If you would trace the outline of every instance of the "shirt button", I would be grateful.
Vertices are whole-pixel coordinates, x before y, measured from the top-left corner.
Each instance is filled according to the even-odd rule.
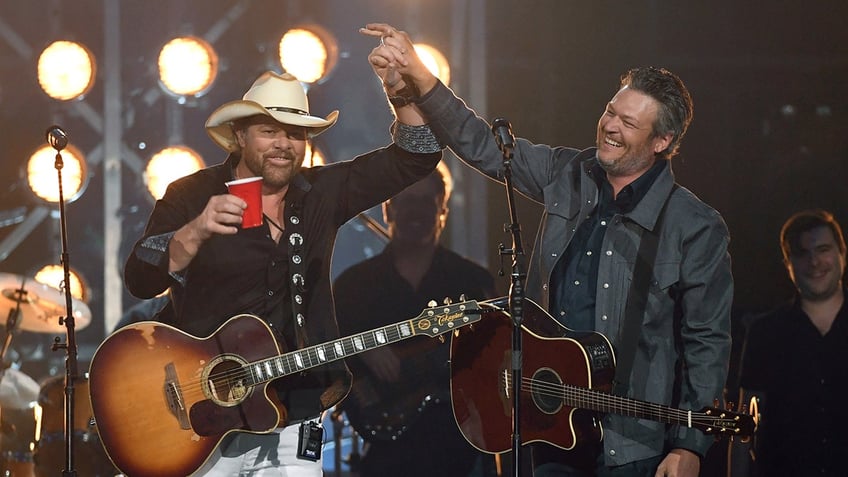
[[[276,265],[276,261],[271,261],[270,264],[271,267],[275,267]]]
[[[610,250],[609,250],[604,253],[608,256],[611,256],[613,252]]]
[[[606,321],[608,318],[608,316],[606,315],[602,315],[601,318],[602,321]]]
[[[610,456],[614,456],[616,455],[616,451],[614,449],[610,449],[609,454]]]
[[[603,220],[599,223],[603,226],[606,226],[607,224],[606,220]]]
[[[274,295],[274,291],[272,290],[270,290],[267,292],[268,296],[272,296]]]
[[[587,251],[586,254],[587,256],[591,256],[592,255],[592,251]]]
[[[551,256],[553,257],[557,257],[557,253],[552,253]]]
[[[604,283],[603,286],[603,288],[607,289],[609,288],[609,284],[608,283]]]
[[[580,281],[579,280],[575,280],[574,283],[574,285],[580,285]]]
[[[548,285],[547,284],[543,284],[542,287],[543,290],[547,290],[548,289]]]
[[[560,311],[560,316],[565,316],[566,314],[566,312],[564,311]]]

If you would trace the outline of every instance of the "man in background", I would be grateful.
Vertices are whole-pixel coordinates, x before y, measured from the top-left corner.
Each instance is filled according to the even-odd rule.
[[[465,477],[484,474],[483,467],[492,472],[494,458],[478,452],[462,437],[453,416],[450,400],[449,342],[440,338],[415,337],[348,358],[348,364],[354,375],[354,383],[350,394],[341,404],[354,428],[367,442],[359,468],[361,477],[374,477],[391,475]],[[485,299],[495,296],[494,279],[488,271],[440,245],[439,238],[446,224],[452,177],[443,162],[436,171],[383,204],[390,241],[382,253],[350,268],[340,275],[334,285],[336,309],[341,335],[349,335],[400,322],[418,316],[432,299],[441,304],[446,297],[457,302],[463,293],[467,299]]]
[[[747,333],[740,366],[740,404],[747,405],[752,397],[756,397],[762,418],[755,440],[746,442],[735,440],[730,445],[730,473],[733,477],[748,476],[845,476],[844,452],[848,447],[848,407],[843,403],[848,390],[848,310],[843,278],[846,265],[846,245],[841,227],[830,212],[822,210],[809,210],[795,214],[784,223],[780,237],[785,267],[798,292],[793,301],[757,319]]]

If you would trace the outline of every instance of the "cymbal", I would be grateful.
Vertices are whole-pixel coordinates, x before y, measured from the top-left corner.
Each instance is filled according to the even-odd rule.
[[[24,373],[14,368],[9,368],[4,371],[0,380],[0,407],[4,410],[14,409],[21,410],[29,408],[31,404],[38,399],[40,388],[36,381]]]
[[[43,333],[61,333],[66,331],[65,324],[59,325],[59,317],[66,315],[66,300],[63,292],[58,289],[36,281],[32,278],[10,274],[0,273],[0,325],[7,326],[7,319],[20,303],[20,312],[14,329]],[[72,297],[72,308],[76,331],[85,327],[91,322],[91,313],[87,305],[80,300]]]

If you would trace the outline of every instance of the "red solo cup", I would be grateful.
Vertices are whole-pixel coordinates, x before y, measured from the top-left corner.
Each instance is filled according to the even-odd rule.
[[[263,223],[263,212],[261,199],[262,181],[262,177],[253,177],[226,182],[229,193],[242,199],[248,204],[243,213],[242,222],[242,228],[247,228],[259,226]]]

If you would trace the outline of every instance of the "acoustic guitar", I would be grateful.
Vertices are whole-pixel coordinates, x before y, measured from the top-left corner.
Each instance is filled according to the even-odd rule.
[[[519,418],[521,445],[542,442],[570,451],[580,442],[600,441],[604,435],[598,415],[609,413],[695,428],[707,435],[749,437],[754,433],[757,424],[754,416],[708,407],[698,410],[680,409],[610,394],[616,364],[613,349],[606,337],[596,332],[578,333],[563,327],[535,303],[525,298],[521,331],[522,353]],[[479,450],[489,453],[500,453],[512,450],[513,404],[512,368],[511,364],[513,323],[507,312],[486,308],[483,320],[471,329],[463,329],[453,336],[451,342],[451,397],[454,416],[466,440]]]
[[[207,338],[199,338],[159,322],[141,322],[129,325],[112,334],[99,346],[92,359],[89,374],[91,405],[100,439],[110,459],[124,474],[132,476],[186,476],[201,468],[224,437],[233,432],[269,433],[285,422],[286,409],[267,388],[269,382],[366,351],[421,335],[435,337],[480,320],[479,306],[475,300],[427,308],[417,317],[325,343],[285,353],[266,323],[256,316],[244,314],[232,317]]]

